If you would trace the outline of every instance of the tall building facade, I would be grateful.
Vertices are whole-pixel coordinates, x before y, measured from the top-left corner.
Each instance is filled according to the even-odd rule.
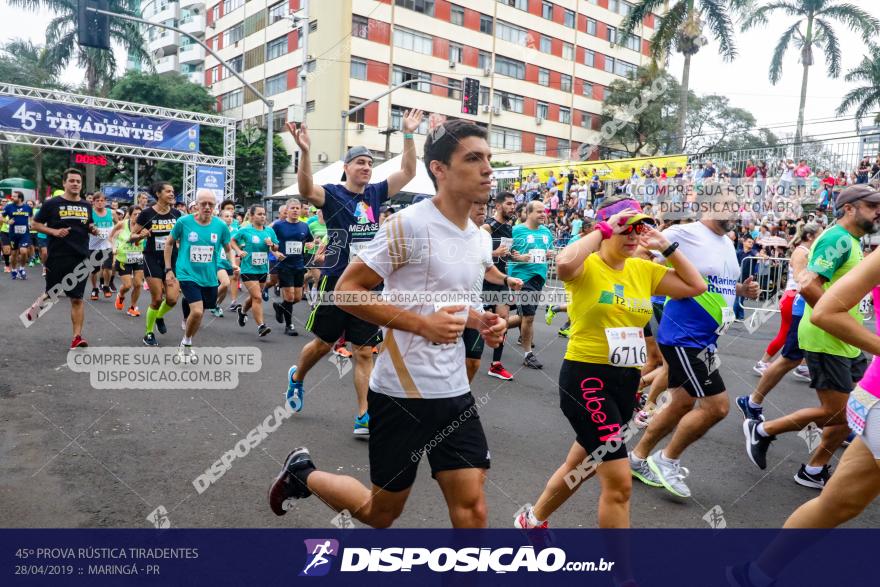
[[[312,140],[311,156],[315,167],[337,160],[349,145],[366,145],[379,160],[402,151],[401,117],[408,108],[421,108],[429,114],[416,137],[419,153],[430,125],[446,118],[464,118],[488,127],[495,159],[518,164],[577,158],[587,146],[598,142],[603,97],[609,84],[649,61],[650,39],[660,17],[651,13],[631,38],[618,35],[618,27],[632,6],[624,0],[325,0],[311,0],[305,9],[302,0],[207,0],[207,42],[261,92],[274,101],[276,130],[288,119],[299,120],[305,114]],[[257,126],[264,126],[266,109],[258,98],[208,56],[203,81],[216,97],[219,112]],[[462,79],[475,77],[481,84],[478,112],[461,114]],[[340,114],[410,79],[413,85],[397,90],[343,120]],[[296,24],[285,16],[296,11],[302,17]],[[293,182],[292,169],[278,184]],[[304,47],[306,19],[309,27],[307,51]],[[285,136],[286,145],[294,152],[292,140]]]
[[[148,49],[152,56],[157,73],[179,72],[195,83],[204,84],[204,70],[206,53],[203,47],[194,42],[189,38],[176,32],[152,27],[144,27],[144,32],[147,42]],[[203,40],[206,32],[205,0],[140,0],[140,11],[143,18],[152,22],[174,26]]]

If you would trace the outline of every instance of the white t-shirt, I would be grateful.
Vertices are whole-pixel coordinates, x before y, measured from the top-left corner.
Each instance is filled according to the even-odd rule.
[[[384,292],[423,292],[434,295],[433,303],[426,303],[422,300],[398,300],[397,306],[424,315],[432,314],[444,305],[437,294],[445,292],[474,297],[472,307],[482,312],[482,305],[472,289],[484,277],[487,246],[491,249],[491,238],[470,221],[463,231],[440,213],[429,198],[398,212],[387,220],[359,256],[364,263],[384,279]],[[454,397],[468,393],[470,389],[464,362],[464,344],[460,337],[455,344],[437,345],[417,334],[383,327],[384,340],[383,349],[377,360],[370,379],[370,389],[393,397],[434,399]],[[491,265],[491,250],[487,257]]]
[[[489,270],[494,264],[492,256],[492,239],[491,235],[488,231],[480,229],[479,231],[481,252],[481,261],[484,270],[482,275],[475,281],[472,291],[479,294],[483,291],[483,287],[485,272]]]

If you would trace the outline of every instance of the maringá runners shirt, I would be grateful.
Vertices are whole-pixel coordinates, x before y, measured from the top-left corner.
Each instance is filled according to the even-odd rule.
[[[605,328],[637,327],[641,331],[653,315],[653,309],[650,298],[669,268],[644,259],[633,257],[627,259],[622,270],[616,270],[608,266],[596,252],[585,259],[583,272],[576,278],[564,284],[571,301],[568,307],[568,315],[572,321],[565,359],[596,364],[609,364],[609,347]]]
[[[694,298],[671,299],[666,303],[657,335],[657,342],[665,345],[703,349],[716,344],[723,325],[728,325],[734,320],[733,307],[740,270],[733,243],[725,234],[719,235],[699,221],[684,225],[675,225],[662,232],[670,242],[679,242],[679,249],[698,270],[707,284],[707,291]]]
[[[835,224],[820,235],[812,245],[807,270],[823,277],[828,280],[823,286],[825,290],[853,268],[863,257],[859,240],[854,237],[839,224]],[[804,314],[798,329],[799,346],[805,351],[818,352],[849,358],[855,358],[861,354],[861,350],[842,341],[811,323],[810,318],[813,309],[805,303]],[[859,311],[858,303],[848,313],[861,324],[864,318]]]
[[[465,298],[474,298],[473,287],[483,277],[487,260],[481,230],[469,221],[463,230],[454,224],[439,211],[429,198],[394,214],[384,222],[375,237],[357,256],[384,280],[384,292],[417,292],[432,296],[433,304],[421,299],[398,300],[397,307],[424,315],[432,314],[443,306],[455,305],[441,302],[439,294],[445,292]],[[383,327],[384,344],[371,375],[370,389],[393,397],[434,399],[460,396],[469,392],[470,388],[464,364],[465,348],[461,337],[454,344],[437,345],[417,334]],[[470,306],[482,312],[481,302],[477,298]]]
[[[180,218],[175,225],[170,235],[178,244],[178,253],[175,265],[175,275],[178,280],[193,282],[202,287],[215,287],[220,284],[216,274],[220,264],[220,251],[230,242],[230,232],[228,226],[219,218],[212,216],[207,226],[200,224],[194,215],[188,215]]]

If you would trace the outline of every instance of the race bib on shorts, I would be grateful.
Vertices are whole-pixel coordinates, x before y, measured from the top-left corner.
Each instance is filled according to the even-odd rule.
[[[268,254],[265,252],[256,252],[251,254],[251,265],[256,267],[259,266],[265,266],[268,261]]]
[[[352,260],[356,256],[362,251],[364,250],[369,243],[369,241],[359,241],[357,242],[352,242],[350,245],[350,251],[349,260]]]
[[[719,335],[723,335],[728,329],[735,319],[735,315],[733,309],[730,307],[722,307],[721,309],[722,319],[721,323],[715,332]]]
[[[16,225],[15,224],[14,229],[15,234],[25,234],[27,231],[27,226],[23,225]]]
[[[850,428],[856,435],[863,435],[867,416],[870,410],[880,399],[864,390],[858,387],[850,393],[846,409],[847,421]]]
[[[636,327],[605,328],[609,352],[609,364],[622,367],[639,367],[645,365],[647,358],[647,352],[643,329]]]
[[[127,252],[126,255],[126,264],[139,264],[143,262],[143,253],[139,252]]]
[[[112,228],[100,227],[102,228],[98,228],[98,234],[99,238],[103,239],[107,239],[109,237],[110,233],[112,230]]]
[[[158,251],[164,251],[165,249],[166,241],[167,237],[155,237],[154,241],[155,243],[155,250]]]
[[[303,243],[298,241],[287,241],[285,244],[285,255],[301,255],[303,248]]]
[[[214,247],[205,245],[194,245],[190,247],[190,261],[193,263],[210,263],[213,261]]]
[[[538,264],[544,264],[546,261],[546,249],[532,249],[528,251],[531,258],[531,263]]]

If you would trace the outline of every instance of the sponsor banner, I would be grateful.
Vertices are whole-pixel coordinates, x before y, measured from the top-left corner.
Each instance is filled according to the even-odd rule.
[[[197,191],[200,189],[207,189],[213,192],[218,205],[224,197],[225,193],[226,170],[222,167],[199,165],[196,168],[196,185]]]
[[[321,585],[535,585],[549,574],[554,586],[646,585],[707,586],[738,584],[726,580],[746,563],[758,560],[774,570],[781,569],[775,585],[865,584],[865,570],[874,564],[878,530],[734,530],[716,522],[703,530],[652,529],[623,531],[577,530],[386,530],[352,529],[353,522],[340,529],[172,529],[169,521],[177,512],[159,505],[146,518],[151,527],[143,529],[36,529],[0,530],[0,557],[3,585],[247,585],[307,585],[312,580]],[[713,522],[725,513],[717,506],[705,516]],[[846,561],[836,565],[808,565],[809,560]],[[181,509],[199,508],[197,499],[191,499]],[[775,553],[785,560],[772,560]]]
[[[7,95],[0,97],[0,131],[52,137],[59,137],[82,141],[91,141],[140,147],[194,153],[199,151],[200,127],[195,123],[118,112],[113,110],[93,108],[38,99]]]
[[[672,155],[638,158],[589,161],[560,161],[522,169],[522,177],[528,178],[532,173],[536,173],[540,181],[546,182],[552,170],[557,179],[561,173],[567,170],[573,171],[576,175],[591,178],[594,168],[601,181],[618,180],[623,180],[631,177],[633,167],[641,177],[641,167],[651,164],[658,168],[666,168],[669,177],[674,176],[678,167],[685,169],[687,165],[688,155]]]

